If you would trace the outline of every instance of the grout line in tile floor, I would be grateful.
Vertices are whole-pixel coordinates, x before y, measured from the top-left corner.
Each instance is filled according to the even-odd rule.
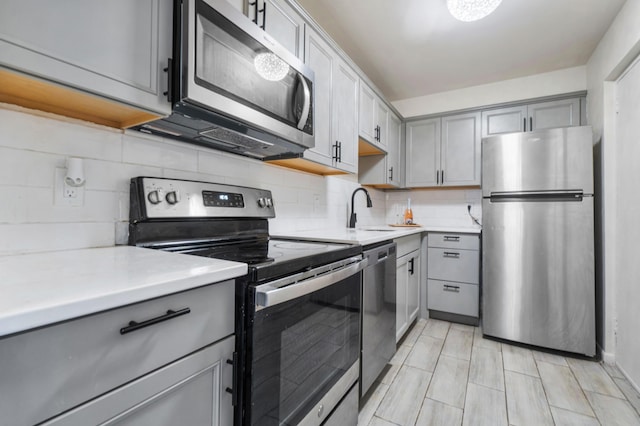
[[[372,388],[360,409],[358,426],[479,426],[604,425],[640,426],[640,396],[616,367],[592,361],[571,358],[498,342],[483,338],[478,328],[432,319],[420,319],[414,323],[398,346],[398,351]]]

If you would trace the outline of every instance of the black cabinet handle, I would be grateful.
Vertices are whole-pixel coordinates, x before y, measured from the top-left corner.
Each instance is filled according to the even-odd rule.
[[[415,258],[411,258],[409,261],[409,272],[412,276],[414,273],[414,262]]]
[[[441,178],[440,180],[441,184],[444,184],[444,170],[441,170]]]
[[[336,161],[337,163],[338,159],[338,146],[339,142],[337,140],[333,146],[332,145],[333,151],[332,159]]]
[[[249,6],[254,6],[254,17],[252,20],[257,26],[258,24],[258,0],[257,0],[253,2],[248,2]]]
[[[168,82],[167,85],[167,91],[166,91],[162,94],[165,95],[170,103],[172,103],[172,97],[173,99],[172,93],[173,67],[173,63],[172,58],[168,58],[168,63],[167,67],[162,70],[167,73]]]
[[[232,360],[226,360],[227,364],[233,365],[233,369],[232,378],[233,388],[228,387],[224,390],[228,393],[232,394],[232,405],[237,407],[238,391],[237,393],[238,383],[237,381],[238,377],[238,353],[234,351]]]
[[[456,258],[456,259],[460,258],[460,253],[456,252],[444,252],[443,255],[443,257],[448,258]]]
[[[460,287],[459,286],[447,285],[446,284],[443,286],[443,290],[445,291],[454,292],[458,292],[460,291]]]
[[[263,8],[258,11],[261,13],[262,13],[263,21],[261,26],[260,26],[264,31],[266,27],[266,9],[267,3],[268,2],[264,1],[263,6]],[[257,20],[257,15],[256,18]]]
[[[437,182],[436,182],[438,186],[440,183],[440,178],[439,180],[440,172],[438,169],[436,172],[436,178]]]
[[[444,241],[452,241],[457,242],[461,239],[460,238],[459,236],[452,236],[446,235],[443,237]]]
[[[338,144],[338,162],[342,162],[342,146],[341,142],[337,142]]]
[[[390,181],[393,181],[393,165],[389,170],[390,173],[389,178]]]
[[[120,334],[123,335],[146,327],[162,322],[184,315],[189,314],[191,311],[189,307],[175,311],[173,310],[168,310],[166,314],[142,322],[130,321],[128,326],[124,327],[120,329]]]
[[[523,118],[523,132],[526,132],[526,118],[527,117]]]
[[[533,131],[533,128],[532,117],[529,118],[530,126],[530,131]]]

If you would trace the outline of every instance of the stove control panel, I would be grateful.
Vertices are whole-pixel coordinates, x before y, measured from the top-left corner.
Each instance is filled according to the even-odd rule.
[[[136,204],[144,207],[146,218],[153,218],[228,217],[263,218],[272,218],[276,216],[271,191],[261,189],[222,184],[194,181],[145,177],[132,178],[132,189],[131,198],[136,200]]]

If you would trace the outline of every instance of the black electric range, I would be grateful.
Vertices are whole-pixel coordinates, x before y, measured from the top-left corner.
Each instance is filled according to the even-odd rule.
[[[233,362],[236,380],[233,391],[235,424],[296,424],[316,416],[320,406],[326,418],[334,410],[324,407],[337,407],[353,387],[357,387],[358,373],[361,271],[366,266],[360,245],[302,241],[270,238],[268,220],[275,217],[275,205],[270,191],[233,185],[149,177],[139,177],[131,179],[129,245],[248,263],[248,275],[236,279],[235,333],[236,337],[236,356]],[[309,330],[293,339],[315,348],[308,353],[291,342],[294,330]],[[301,379],[291,379],[292,371],[298,371]],[[323,351],[333,351],[324,359],[318,355]]]

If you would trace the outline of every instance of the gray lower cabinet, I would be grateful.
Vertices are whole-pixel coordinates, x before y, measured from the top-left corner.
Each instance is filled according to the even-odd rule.
[[[569,98],[559,100],[488,110],[482,111],[482,137],[511,133],[562,127],[578,126],[586,123],[581,123],[581,109],[585,98]]]
[[[397,249],[396,272],[396,342],[400,341],[413,321],[417,318],[419,310],[420,290],[420,249],[421,237],[420,233],[396,239]]]
[[[0,6],[0,67],[117,101],[159,115],[168,115],[172,109],[164,93],[167,89],[167,75],[164,71],[171,55],[172,19],[172,2],[164,0],[114,0],[110,1],[64,0],[53,2],[37,0],[4,0]]]
[[[459,234],[429,233],[428,238],[427,269],[427,305],[430,317],[439,318],[471,324],[477,324],[479,319],[479,297],[480,293],[479,282],[480,275],[479,236],[471,234]]]
[[[406,174],[405,183],[406,187],[434,187],[475,186],[480,185],[481,173],[480,167],[481,131],[480,112],[467,113],[407,122],[406,127]]]
[[[226,389],[232,389],[232,372],[226,361],[233,359],[235,337],[231,336],[223,340],[175,362],[81,406],[44,423],[48,426],[83,426],[92,424],[111,425],[152,425],[156,426],[195,425],[228,426],[233,423],[232,396]]]
[[[161,417],[159,413],[179,407],[187,411],[193,410],[191,399],[199,392],[193,390],[231,383],[228,379],[234,368],[221,358],[232,359],[234,324],[234,281],[225,281],[29,331],[0,339],[0,396],[0,417],[3,424],[32,425],[56,418],[55,424],[96,424],[112,419],[123,419],[135,410],[141,416]],[[209,405],[207,409],[225,413],[223,418],[230,418],[231,402],[227,394],[212,388],[198,400]],[[141,323],[167,315],[171,311],[182,314],[141,328],[131,327],[131,322]],[[136,424],[205,424],[196,422],[140,422]],[[153,401],[159,408],[154,408],[149,404]]]

